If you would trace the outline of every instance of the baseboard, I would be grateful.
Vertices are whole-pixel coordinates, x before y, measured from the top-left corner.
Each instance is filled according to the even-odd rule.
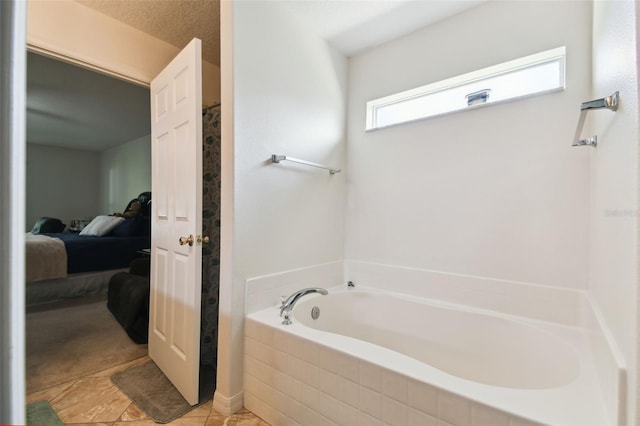
[[[212,407],[221,414],[225,416],[229,416],[242,409],[243,407],[243,393],[241,392],[229,398],[221,394],[216,390],[214,394],[213,402]]]

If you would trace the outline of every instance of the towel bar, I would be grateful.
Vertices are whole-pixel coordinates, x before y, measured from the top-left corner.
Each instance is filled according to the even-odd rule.
[[[581,103],[581,111],[573,141],[572,146],[588,146],[597,147],[597,135],[582,139],[579,138],[586,119],[586,115],[590,110],[599,109],[608,109],[612,111],[616,111],[618,106],[619,97],[619,93],[617,90],[615,93],[608,97]]]
[[[273,154],[271,158],[273,163],[279,163],[282,161],[289,161],[309,166],[323,169],[328,170],[331,175],[335,175],[333,174],[338,173],[342,170],[340,169],[334,169],[330,167],[295,158],[284,155],[279,155]]]

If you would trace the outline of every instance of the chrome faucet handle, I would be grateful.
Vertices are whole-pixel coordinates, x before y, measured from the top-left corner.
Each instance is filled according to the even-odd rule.
[[[283,325],[289,325],[292,323],[291,320],[291,311],[288,309],[286,309],[282,312],[284,312],[284,319],[282,322]]]
[[[282,317],[285,310],[287,308],[288,296],[281,296],[281,303],[278,309],[280,310],[280,317]]]
[[[326,296],[329,292],[325,289],[317,287],[312,287],[303,289],[295,292],[285,299],[283,296],[282,301],[280,308],[280,317],[284,315],[285,319],[282,324],[286,325],[291,324],[290,316],[293,309],[298,300],[302,297],[308,294],[313,293],[319,293]]]

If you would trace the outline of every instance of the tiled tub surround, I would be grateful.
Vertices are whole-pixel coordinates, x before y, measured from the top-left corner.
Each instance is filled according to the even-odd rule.
[[[556,322],[537,320],[538,311],[529,309],[519,315],[481,308],[469,306],[470,298],[466,296],[467,305],[392,294],[389,301],[380,302],[384,308],[374,304],[345,302],[349,309],[344,314],[334,311],[341,302],[334,302],[324,307],[320,305],[339,293],[350,295],[362,292],[364,286],[358,283],[356,290],[347,291],[344,285],[330,289],[330,296],[308,295],[296,305],[293,325],[283,326],[273,299],[278,292],[273,285],[267,285],[271,307],[257,311],[260,303],[253,302],[253,312],[248,315],[245,326],[245,406],[273,424],[338,424],[495,425],[546,424],[605,425],[622,424],[620,397],[625,373],[598,327],[597,319],[583,293],[518,283],[509,290],[512,298],[519,291],[558,308],[567,306],[572,315],[550,313]],[[449,373],[465,374],[463,370],[447,372],[397,352],[357,339],[307,327],[304,323],[313,304],[321,307],[321,319],[333,316],[353,315],[356,321],[366,325],[380,319],[384,330],[401,321],[402,312],[409,313],[409,307],[400,305],[397,313],[393,307],[392,299],[412,299],[430,309],[452,309],[460,311],[460,319],[411,313],[407,318],[416,317],[410,327],[404,325],[388,334],[402,334],[407,347],[413,347],[418,338],[409,335],[419,330],[452,335],[451,322],[458,323],[463,343],[482,332],[477,329],[465,337],[464,333],[484,322],[479,315],[502,325],[510,341],[533,330],[539,341],[559,339],[553,348],[541,347],[537,352],[556,369],[562,356],[569,367],[566,373],[557,372],[535,386],[542,389],[518,388],[517,380],[525,366],[510,361],[514,374],[502,374],[503,383],[482,384]],[[491,296],[491,289],[507,289],[507,282],[493,282],[489,280],[440,274],[442,285],[433,283],[432,271],[397,268],[394,288],[412,291],[410,287],[422,278],[421,289],[432,287],[442,300],[453,294],[462,294],[468,284],[480,296],[483,285]],[[357,271],[347,263],[347,277],[358,276],[358,282],[375,282],[380,278],[388,278],[382,269],[393,269],[383,265],[357,265],[367,272]],[[297,282],[308,269],[284,273],[280,278],[287,288],[281,294],[289,294],[292,282]],[[248,300],[258,292],[252,286],[277,282],[276,275],[247,282]],[[300,284],[297,288],[322,285],[313,279]],[[474,378],[487,383],[488,379],[479,371]],[[481,338],[475,346],[481,351],[483,343]],[[577,361],[578,369],[571,370],[572,361]],[[464,316],[473,320],[465,327]],[[385,293],[378,289],[371,289],[371,293]],[[337,324],[347,321],[341,317]]]

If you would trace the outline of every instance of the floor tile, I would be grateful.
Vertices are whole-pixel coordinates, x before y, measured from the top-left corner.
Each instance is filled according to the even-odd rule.
[[[224,426],[269,426],[269,424],[263,421],[263,420],[252,413],[248,412],[250,413],[235,414],[228,418]]]
[[[205,417],[191,417],[187,418],[183,417],[166,424],[168,425],[191,426],[204,426],[206,422],[207,418]],[[113,426],[156,426],[158,424],[151,420],[142,420],[144,421],[124,422],[114,422]]]
[[[211,410],[210,414],[205,424],[207,426],[225,426],[225,423],[226,417],[214,410]]]
[[[125,411],[118,420],[123,422],[140,421],[145,420],[149,420],[149,418],[144,411],[141,410],[135,403],[131,403]]]
[[[114,374],[118,372],[123,371],[129,368],[137,365],[142,364],[150,360],[149,355],[142,357],[123,364],[118,365],[89,375],[86,377],[110,377]]]
[[[210,413],[212,410],[212,402],[211,400],[206,402],[195,408],[183,416],[184,417],[208,417]]]
[[[41,400],[51,401],[52,400],[66,390],[72,385],[76,382],[76,380],[72,380],[62,384],[56,385],[49,388],[34,392],[31,393],[26,396],[26,402],[30,403]]]
[[[113,426],[113,423],[109,422],[105,423],[103,422],[99,422],[101,423],[75,423],[71,425],[74,426]],[[129,424],[129,426],[134,426],[131,424]]]
[[[168,423],[171,425],[194,426],[204,426],[206,423],[207,418],[206,416],[204,417],[183,417],[173,421],[174,422]]]
[[[131,402],[111,381],[109,377],[88,377],[79,380],[57,397],[51,401],[51,405],[64,423],[84,423],[115,422],[129,406]]]
[[[212,410],[205,426],[268,426],[270,425],[252,413],[244,409],[242,411],[234,414],[228,418],[214,410]]]

